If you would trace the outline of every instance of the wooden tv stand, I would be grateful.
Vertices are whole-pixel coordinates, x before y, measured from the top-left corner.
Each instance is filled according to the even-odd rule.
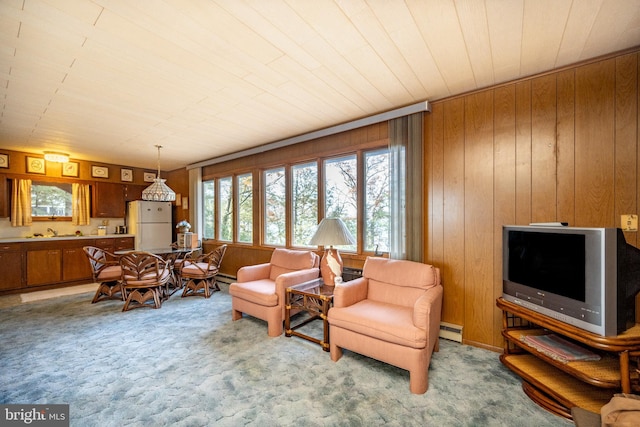
[[[558,415],[571,419],[571,409],[574,405],[596,413],[617,393],[636,393],[640,391],[638,360],[640,356],[640,325],[638,324],[617,336],[604,337],[567,324],[498,297],[496,304],[503,313],[503,335],[505,339],[504,352],[500,357],[502,363],[523,379],[523,390],[532,400],[544,408]],[[538,351],[520,339],[524,334],[554,333],[578,344],[600,355],[601,361],[577,361],[564,363]]]

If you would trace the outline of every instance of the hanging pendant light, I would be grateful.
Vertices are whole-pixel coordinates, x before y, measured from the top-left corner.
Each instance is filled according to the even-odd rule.
[[[158,160],[157,165],[158,169],[157,176],[154,180],[154,183],[147,187],[142,193],[142,199],[149,201],[175,201],[176,195],[174,191],[169,187],[165,183],[166,180],[160,178],[160,149],[163,147],[159,145],[155,145],[158,150]]]

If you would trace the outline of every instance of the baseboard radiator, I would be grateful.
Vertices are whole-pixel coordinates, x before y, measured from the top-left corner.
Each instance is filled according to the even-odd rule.
[[[445,322],[440,322],[440,331],[439,335],[441,339],[442,338],[457,342],[462,343],[462,336],[463,328],[462,326],[449,323]]]
[[[220,273],[216,275],[216,282],[227,285],[236,282],[236,278],[237,277]]]

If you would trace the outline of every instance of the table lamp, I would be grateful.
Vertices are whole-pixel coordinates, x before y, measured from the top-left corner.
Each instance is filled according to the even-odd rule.
[[[339,251],[332,246],[335,245],[351,245],[355,244],[355,240],[342,220],[338,218],[324,218],[320,223],[315,233],[308,244],[313,245],[324,246],[325,250],[320,263],[320,269],[325,285],[330,286],[334,286],[336,277],[341,277],[343,264]]]

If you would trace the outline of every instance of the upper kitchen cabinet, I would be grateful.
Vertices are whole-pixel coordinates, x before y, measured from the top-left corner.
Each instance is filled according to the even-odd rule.
[[[127,184],[124,189],[125,193],[124,196],[126,202],[131,201],[138,200],[142,200],[142,193],[147,186],[148,185],[143,185]]]
[[[97,182],[93,185],[92,204],[92,217],[101,218],[125,218],[125,190],[123,185],[121,184],[105,182]]]

